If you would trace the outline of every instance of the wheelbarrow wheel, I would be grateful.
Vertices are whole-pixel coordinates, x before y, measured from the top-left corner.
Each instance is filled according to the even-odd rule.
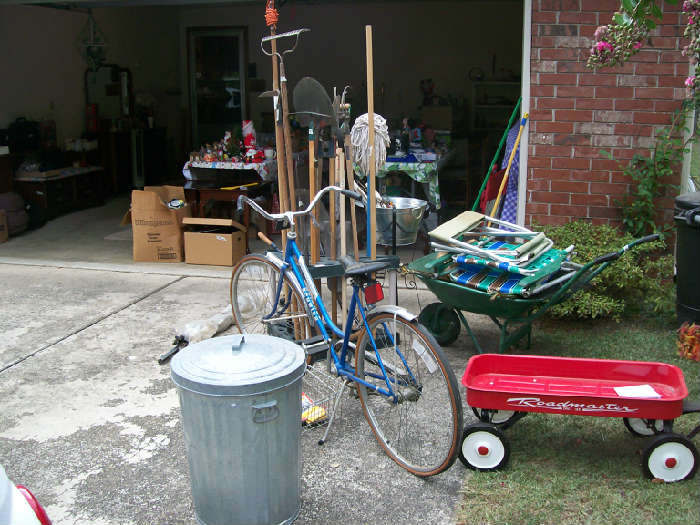
[[[636,437],[647,437],[662,433],[664,430],[664,420],[658,419],[657,420],[636,418],[623,418],[623,423],[629,432]]]
[[[442,303],[432,303],[423,308],[418,318],[419,322],[429,330],[436,340],[442,346],[447,346],[453,343],[459,335],[461,327],[460,320],[458,315],[453,308]]]
[[[665,482],[674,482],[692,478],[697,471],[699,458],[697,448],[687,437],[673,433],[663,433],[652,438],[642,454],[642,467],[646,476],[653,479],[659,479]]]
[[[468,468],[480,471],[491,471],[501,469],[507,464],[510,453],[510,446],[504,434],[496,426],[486,423],[475,423],[465,427],[459,457],[460,461]]]

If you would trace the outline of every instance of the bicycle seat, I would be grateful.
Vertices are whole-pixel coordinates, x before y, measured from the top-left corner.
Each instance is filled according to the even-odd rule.
[[[352,258],[346,255],[339,259],[345,267],[345,276],[357,276],[369,274],[375,272],[391,267],[393,264],[391,260],[382,260],[362,262],[356,261]]]

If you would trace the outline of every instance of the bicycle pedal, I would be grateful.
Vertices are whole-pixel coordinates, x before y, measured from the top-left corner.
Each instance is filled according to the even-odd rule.
[[[304,350],[307,357],[307,364],[311,365],[318,361],[325,360],[327,355],[328,346],[322,336],[319,335],[302,341],[298,341],[298,343]]]
[[[302,340],[298,340],[294,342],[304,348],[308,346],[310,346],[315,345],[321,342],[325,342],[322,335],[318,335]]]

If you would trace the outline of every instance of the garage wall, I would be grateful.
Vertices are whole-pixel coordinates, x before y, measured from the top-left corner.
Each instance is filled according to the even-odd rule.
[[[5,127],[16,118],[22,116],[35,120],[52,119],[56,122],[59,145],[67,138],[80,136],[85,130],[85,110],[84,75],[86,66],[79,52],[78,37],[88,18],[85,13],[29,6],[0,6],[0,49],[4,50],[0,66],[0,127]],[[172,136],[180,137],[181,117],[178,113],[179,98],[178,71],[178,35],[177,8],[106,8],[93,10],[93,16],[107,39],[107,61],[131,69],[134,91],[151,91],[159,100],[157,119],[161,125],[167,125]]]
[[[0,65],[1,71],[0,94],[0,127],[5,127],[16,118],[22,116],[34,120],[53,118],[56,122],[60,141],[68,137],[74,137],[84,130],[84,120],[85,108],[83,84],[84,65],[78,53],[76,44],[77,36],[85,23],[87,16],[43,8],[19,6],[0,6],[0,49],[5,50]]]
[[[387,118],[415,114],[422,100],[419,81],[424,78],[433,78],[437,95],[471,96],[471,86],[468,76],[470,69],[478,66],[489,76],[495,56],[496,72],[502,68],[520,75],[522,30],[522,1],[493,1],[397,2],[375,3],[347,2],[306,5],[290,4],[280,9],[279,33],[306,26],[312,31],[303,35],[296,51],[285,60],[290,91],[302,76],[312,76],[321,82],[331,95],[334,85],[340,90],[347,84],[353,86],[356,107],[366,107],[365,24],[373,25],[375,111]],[[249,41],[249,61],[257,64],[258,77],[266,79],[267,89],[271,89],[271,60],[260,51],[260,39],[270,33],[264,22],[264,8],[262,3],[257,5],[213,8],[182,8],[180,13],[181,39],[181,89],[187,94],[186,63],[186,27],[217,26],[247,26]],[[252,97],[250,101],[254,112],[269,110],[270,100],[256,100]],[[183,106],[189,102],[184,95]]]

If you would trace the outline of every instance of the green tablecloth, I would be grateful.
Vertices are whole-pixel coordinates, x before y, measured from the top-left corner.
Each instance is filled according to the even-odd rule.
[[[383,169],[377,172],[377,177],[382,178],[392,174],[392,172],[400,172],[404,173],[414,180],[421,183],[427,183],[427,193],[430,201],[438,210],[441,206],[438,178],[438,162],[391,162],[387,161]]]

